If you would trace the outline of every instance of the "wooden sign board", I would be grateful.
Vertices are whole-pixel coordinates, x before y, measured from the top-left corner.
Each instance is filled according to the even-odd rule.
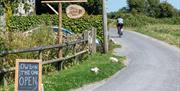
[[[72,5],[69,5],[66,9],[66,13],[69,18],[73,18],[74,19],[82,17],[85,13],[85,9],[82,7],[78,5],[74,5],[76,4]]]
[[[67,2],[87,2],[87,0],[43,0],[40,2],[45,3],[54,3]]]
[[[15,78],[15,91],[41,91],[42,87],[41,88],[42,80],[42,61],[40,60],[31,60],[23,59],[20,59],[16,60]]]

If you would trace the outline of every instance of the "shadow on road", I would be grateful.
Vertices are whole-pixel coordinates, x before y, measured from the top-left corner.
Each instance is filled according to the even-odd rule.
[[[121,38],[118,36],[108,36],[111,38]]]

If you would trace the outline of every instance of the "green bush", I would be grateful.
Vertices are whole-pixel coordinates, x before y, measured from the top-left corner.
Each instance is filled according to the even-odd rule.
[[[42,15],[38,16],[22,16],[24,17],[17,16],[13,16],[11,19],[11,23],[10,30],[13,31],[26,31],[30,29],[38,26],[39,25],[45,24],[46,25],[58,25],[58,16],[56,15]],[[80,33],[90,28],[90,27],[94,27],[97,28],[97,34],[100,39],[102,39],[102,16],[98,15],[99,16],[88,15],[84,15],[82,18],[78,19],[71,19],[64,15],[63,16],[63,27],[67,29],[71,30],[76,33]]]
[[[3,38],[0,37],[0,51],[7,49],[5,47],[5,46]]]

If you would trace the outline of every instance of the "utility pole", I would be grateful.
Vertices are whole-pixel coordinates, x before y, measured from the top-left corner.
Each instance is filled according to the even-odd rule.
[[[107,18],[106,5],[106,0],[103,0],[103,27],[104,41],[104,53],[107,53],[108,51],[108,37],[107,24]]]
[[[58,29],[58,37],[57,35],[58,44],[62,44],[63,38],[62,28],[61,30],[62,26],[62,4],[63,3],[59,2],[58,9],[58,14],[59,12],[58,17],[59,22]],[[62,50],[60,49],[58,53],[58,58],[61,58],[62,56]]]

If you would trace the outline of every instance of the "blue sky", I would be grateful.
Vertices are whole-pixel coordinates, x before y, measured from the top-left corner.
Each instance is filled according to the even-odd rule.
[[[127,0],[107,0],[107,11],[109,12],[113,11],[117,11],[119,9],[123,7],[126,7],[127,5]],[[180,10],[180,0],[166,0],[170,3],[176,8]],[[163,1],[165,0],[160,0]]]

